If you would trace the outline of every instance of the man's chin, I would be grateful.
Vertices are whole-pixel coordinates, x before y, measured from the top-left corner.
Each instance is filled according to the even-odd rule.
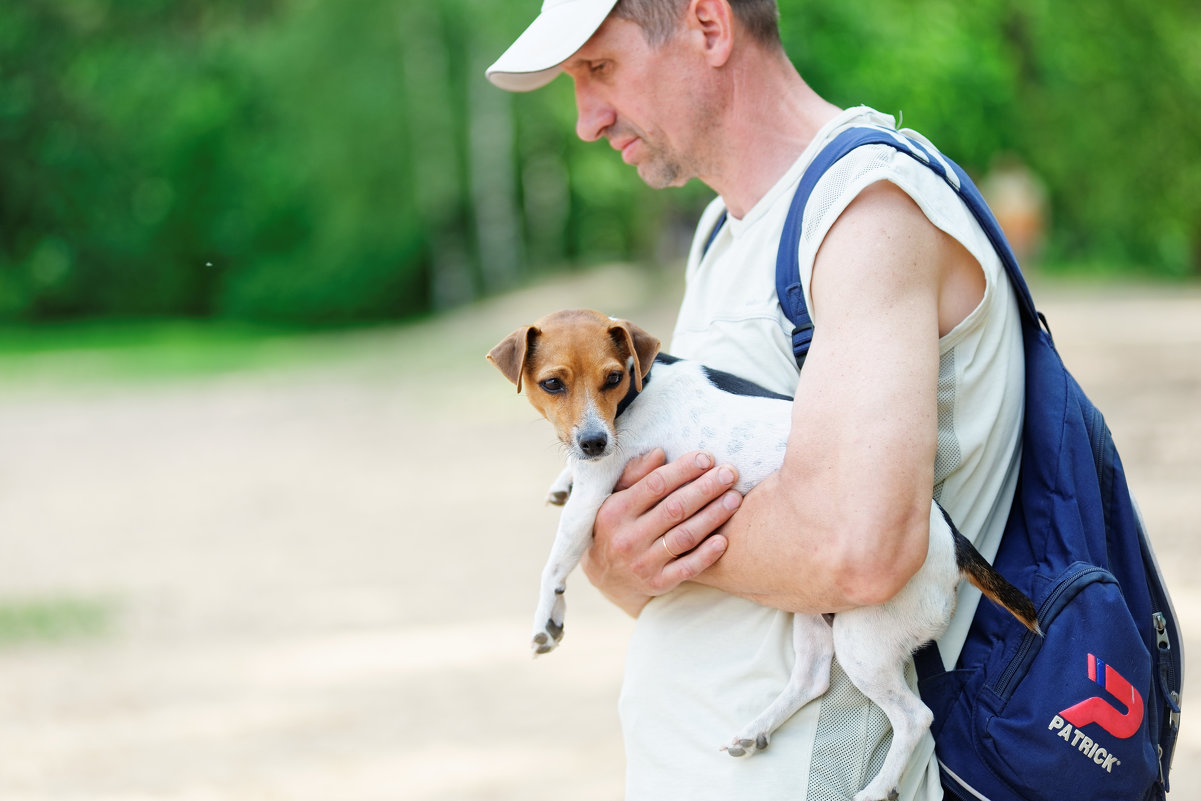
[[[678,166],[674,165],[652,162],[645,162],[636,166],[640,178],[650,187],[654,189],[659,189],[682,186],[687,183],[689,177]]]

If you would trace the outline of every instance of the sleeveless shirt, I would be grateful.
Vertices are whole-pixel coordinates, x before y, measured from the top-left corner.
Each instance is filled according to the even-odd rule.
[[[796,799],[830,801],[852,797],[878,771],[891,738],[886,716],[858,692],[835,662],[828,692],[798,712],[775,733],[767,751],[737,760],[720,750],[737,731],[764,709],[785,686],[793,663],[791,614],[688,582],[647,604],[634,627],[619,706],[627,752],[627,801],[714,801]],[[866,146],[839,161],[819,182],[807,207],[799,249],[802,290],[818,331],[822,314],[809,293],[818,246],[841,213],[866,186],[888,180],[909,194],[933,224],[961,243],[978,261],[987,281],[980,305],[939,341],[938,434],[934,494],[986,559],[995,555],[1016,485],[1024,391],[1024,366],[1018,309],[1004,269],[982,230],[954,192],[928,168],[887,146]],[[776,253],[787,210],[804,169],[825,144],[849,125],[877,125],[895,129],[894,119],[863,106],[842,112],[824,128],[778,183],[741,219],[728,218],[706,252],[704,245],[724,207],[718,197],[702,215],[689,257],[685,292],[669,352],[725,370],[791,396],[799,374],[791,349],[791,326],[777,302],[774,276]],[[901,800],[942,798],[932,737],[927,733],[911,760],[899,788]],[[957,659],[980,594],[963,582],[952,623],[938,645],[948,665]],[[906,674],[913,687],[917,676],[910,662]]]

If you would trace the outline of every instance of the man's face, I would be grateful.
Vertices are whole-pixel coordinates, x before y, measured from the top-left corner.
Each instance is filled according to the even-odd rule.
[[[574,81],[578,112],[577,133],[585,142],[606,138],[628,164],[635,165],[641,178],[653,188],[682,185],[702,171],[705,153],[702,144],[712,116],[688,71],[690,60],[687,31],[682,30],[660,47],[650,47],[637,23],[610,17],[563,67]]]

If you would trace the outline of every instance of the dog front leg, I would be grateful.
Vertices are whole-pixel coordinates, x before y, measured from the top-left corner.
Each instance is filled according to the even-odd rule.
[[[547,495],[547,503],[552,505],[563,506],[570,496],[574,479],[574,466],[570,461],[550,486]]]
[[[607,495],[587,491],[577,485],[563,509],[550,554],[543,570],[541,578],[539,601],[534,618],[534,630],[531,645],[535,655],[547,653],[556,648],[563,636],[565,609],[564,595],[567,577],[576,566],[591,543],[596,512]]]

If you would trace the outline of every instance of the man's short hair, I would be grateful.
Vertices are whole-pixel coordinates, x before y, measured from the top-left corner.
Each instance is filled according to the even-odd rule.
[[[619,0],[612,12],[613,16],[634,22],[640,26],[649,44],[657,47],[667,41],[677,28],[681,17],[688,5],[689,0]],[[780,46],[778,21],[779,15],[777,0],[729,0],[733,13],[739,22],[758,43],[769,46]]]

